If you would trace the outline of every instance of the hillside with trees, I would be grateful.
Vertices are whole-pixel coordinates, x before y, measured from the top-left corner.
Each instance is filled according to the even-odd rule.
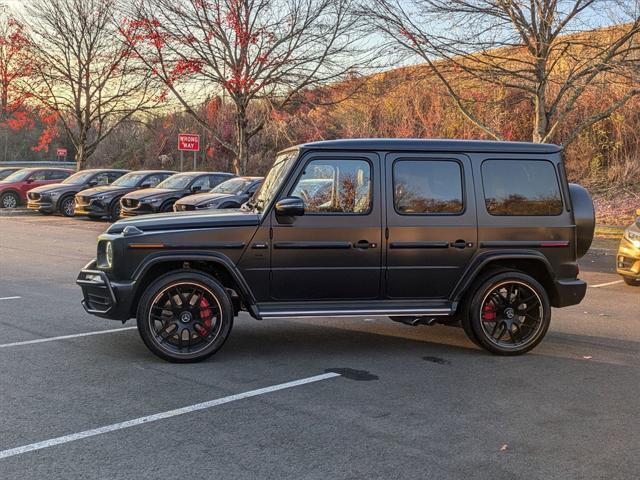
[[[531,2],[409,0],[400,4],[391,0],[297,0],[284,4],[275,0],[214,2],[198,0],[119,2],[115,0],[30,0],[21,16],[0,8],[0,160],[53,159],[55,147],[67,147],[80,166],[178,167],[177,133],[199,133],[204,139],[198,162],[202,167],[253,174],[265,173],[276,151],[301,142],[348,137],[474,138],[550,142],[564,145],[570,179],[586,185],[595,193],[600,221],[617,224],[627,222],[640,202],[640,18],[632,0],[538,0]]]

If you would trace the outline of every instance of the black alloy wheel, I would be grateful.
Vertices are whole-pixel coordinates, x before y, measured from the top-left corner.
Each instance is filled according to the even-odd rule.
[[[191,271],[179,271],[165,275],[154,282],[146,289],[139,303],[137,318],[138,331],[147,347],[159,357],[172,362],[181,363],[196,362],[208,358],[220,349],[230,334],[233,323],[233,308],[230,298],[223,286],[213,278],[203,273]]]
[[[481,282],[474,294],[463,322],[467,322],[464,328],[471,340],[493,353],[504,355],[517,355],[525,353],[535,347],[544,337],[549,327],[551,314],[549,299],[544,287],[532,277],[520,272],[505,272],[490,277]]]
[[[61,199],[59,207],[60,213],[66,217],[73,217],[75,214],[75,201],[73,196],[68,196]]]
[[[120,199],[117,199],[112,202],[110,209],[110,220],[114,222],[118,220],[119,220],[121,213],[121,206]]]

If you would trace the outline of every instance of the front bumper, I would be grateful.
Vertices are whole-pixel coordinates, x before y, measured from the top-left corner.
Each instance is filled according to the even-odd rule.
[[[95,260],[81,270],[76,282],[82,289],[83,297],[82,304],[87,313],[100,317],[124,322],[132,317],[131,310],[131,304],[135,282],[120,283],[110,280],[105,272],[97,269]]]
[[[96,200],[92,200],[88,203],[82,203],[76,200],[75,209],[75,214],[78,215],[106,216],[110,214],[108,206]]]
[[[559,308],[578,304],[582,301],[586,294],[587,288],[587,284],[585,281],[578,279],[560,279],[555,282],[555,294],[552,299],[552,306]]]
[[[33,200],[29,199],[27,203],[27,208],[31,210],[35,210],[41,212],[54,212],[56,208],[54,204],[51,200]]]
[[[160,213],[160,206],[151,204],[141,203],[134,208],[126,207],[123,205],[121,205],[121,217],[131,217],[149,214]]]
[[[622,238],[620,242],[616,258],[616,269],[617,273],[625,277],[638,280],[640,279],[640,248],[637,247],[625,238]]]

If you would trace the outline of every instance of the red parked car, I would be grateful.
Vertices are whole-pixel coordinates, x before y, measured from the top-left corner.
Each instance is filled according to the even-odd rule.
[[[25,168],[17,171],[10,175],[0,182],[0,208],[14,208],[20,205],[26,204],[27,200],[26,193],[32,189],[44,185],[58,183],[73,174],[73,170],[58,168],[51,168],[36,167],[32,168]]]

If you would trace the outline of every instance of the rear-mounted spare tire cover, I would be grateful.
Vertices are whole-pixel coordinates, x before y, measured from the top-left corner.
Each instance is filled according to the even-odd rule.
[[[570,183],[569,187],[576,229],[577,237],[576,241],[577,245],[577,256],[582,257],[586,254],[590,247],[594,236],[595,226],[595,211],[593,202],[591,196],[585,188],[577,184]]]

